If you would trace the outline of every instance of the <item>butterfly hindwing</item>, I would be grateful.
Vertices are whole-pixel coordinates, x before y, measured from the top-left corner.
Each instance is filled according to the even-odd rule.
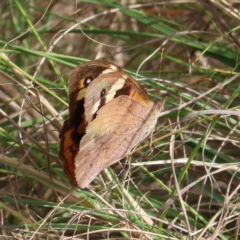
[[[86,134],[84,136],[80,144],[80,150],[75,160],[76,172],[76,177],[78,185],[82,188],[85,188],[95,178],[98,173],[118,160],[122,157],[127,155],[133,147],[146,137],[150,132],[154,123],[155,125],[157,118],[157,112],[152,102],[148,104],[141,104],[131,97],[124,95],[122,95],[110,101],[99,110],[95,119],[88,125]]]

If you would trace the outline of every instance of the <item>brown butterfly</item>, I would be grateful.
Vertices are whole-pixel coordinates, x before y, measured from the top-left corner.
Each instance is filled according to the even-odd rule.
[[[68,177],[72,185],[77,187],[86,188],[101,171],[129,153],[131,149],[148,136],[157,121],[158,116],[164,104],[154,104],[149,98],[144,88],[133,78],[124,72],[121,68],[114,64],[103,60],[96,60],[81,64],[74,69],[68,81],[70,95],[69,98],[69,119],[64,122],[63,127],[60,133],[60,143],[59,156],[63,163],[64,171]]]

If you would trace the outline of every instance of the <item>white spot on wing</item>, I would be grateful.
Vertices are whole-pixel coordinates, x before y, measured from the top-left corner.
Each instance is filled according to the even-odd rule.
[[[116,92],[118,90],[122,88],[125,82],[125,79],[121,78],[119,78],[112,86],[109,90],[106,97],[106,103],[112,100],[113,99]],[[95,114],[99,107],[100,103],[101,100],[98,100],[94,105],[92,109],[92,114]]]
[[[117,70],[109,69],[109,68],[105,70],[99,75],[110,73],[115,72]]]
[[[95,114],[98,109],[98,108],[100,104],[100,100],[98,101],[94,104],[94,105],[92,109],[92,114]]]
[[[106,98],[106,103],[113,99],[114,95],[115,95],[116,91],[122,88],[125,82],[125,79],[121,78],[119,78],[112,86],[108,92]]]
[[[111,65],[110,63],[110,67],[103,71],[100,75],[110,73],[117,72],[118,70],[118,69],[115,65]]]

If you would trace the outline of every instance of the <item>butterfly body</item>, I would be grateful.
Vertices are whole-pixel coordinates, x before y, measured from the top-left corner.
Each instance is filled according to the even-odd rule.
[[[83,63],[74,70],[69,79],[69,88],[70,92],[69,103],[69,119],[64,122],[63,127],[60,133],[60,143],[59,156],[63,163],[65,172],[73,186],[77,186],[83,188],[87,187],[96,176],[100,172],[105,168],[128,154],[134,146],[135,146],[149,134],[156,123],[160,111],[159,106],[154,104],[149,98],[146,92],[137,81],[125,73],[121,68],[114,64],[100,60]]]

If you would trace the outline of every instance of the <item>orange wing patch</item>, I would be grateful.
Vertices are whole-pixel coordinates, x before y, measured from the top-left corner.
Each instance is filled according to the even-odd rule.
[[[63,168],[65,173],[69,179],[70,183],[74,186],[78,186],[76,181],[75,174],[75,158],[79,150],[79,144],[76,144],[72,137],[73,132],[77,130],[73,127],[74,128],[69,128],[68,123],[68,121],[65,121],[61,132],[60,131],[60,136],[61,142],[60,140],[59,156],[61,159],[63,163]]]

